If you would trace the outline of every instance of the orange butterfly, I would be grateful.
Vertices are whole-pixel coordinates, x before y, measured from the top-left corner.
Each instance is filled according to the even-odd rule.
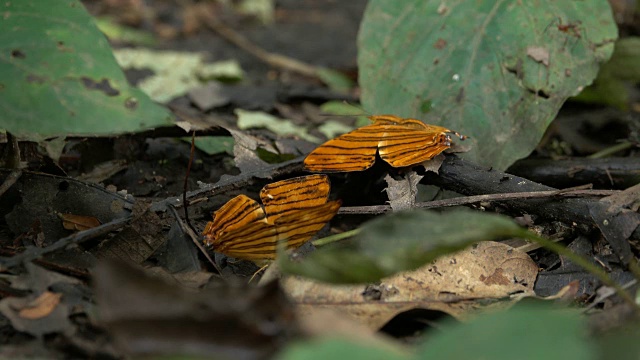
[[[266,185],[260,192],[263,207],[256,201],[244,195],[236,196],[215,212],[213,221],[208,222],[203,232],[205,245],[220,253],[237,258],[255,261],[275,259],[279,243],[285,243],[287,248],[297,248],[313,237],[337,212],[340,206],[340,201],[328,201],[330,185],[327,175],[311,175],[281,181]]]
[[[464,141],[467,137],[456,132],[440,126],[428,125],[417,119],[403,118],[391,115],[375,115],[369,117],[373,124],[359,128],[348,133],[326,142],[310,153],[304,160],[305,168],[313,172],[338,172],[361,171],[370,168],[375,161],[376,153],[379,153],[382,159],[394,167],[405,167],[417,164],[429,160],[451,147],[451,139],[449,132],[456,135]]]

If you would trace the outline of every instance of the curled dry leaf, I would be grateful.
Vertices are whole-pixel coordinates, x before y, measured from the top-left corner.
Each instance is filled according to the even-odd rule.
[[[63,222],[63,227],[68,230],[81,231],[96,227],[102,224],[100,222],[97,218],[91,216],[87,216],[71,214],[61,214],[59,215]]]
[[[297,310],[303,315],[327,308],[342,312],[364,324],[375,332],[395,316],[405,311],[418,308],[441,311],[460,319],[466,318],[473,313],[491,307],[508,307],[522,297],[534,296],[533,288],[538,269],[536,265],[526,253],[520,252],[509,246],[498,242],[482,242],[450,256],[444,256],[432,263],[415,270],[384,279],[373,288],[365,285],[347,286],[336,286],[312,281],[297,277],[290,277],[283,280],[283,287],[297,305]],[[503,301],[510,297],[512,301]]]
[[[23,318],[28,319],[39,319],[48,316],[58,305],[62,297],[62,294],[46,291],[29,303],[19,310],[18,315]]]

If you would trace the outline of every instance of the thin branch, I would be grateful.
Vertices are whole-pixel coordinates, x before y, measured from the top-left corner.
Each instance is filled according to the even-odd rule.
[[[206,25],[211,29],[230,42],[269,65],[273,67],[295,72],[303,75],[318,78],[318,68],[314,66],[292,58],[277,54],[268,52],[250,41],[246,38],[217,19],[216,15],[210,11],[206,11],[202,15],[205,20]]]
[[[34,260],[42,256],[62,249],[71,244],[77,244],[95,238],[124,227],[132,218],[132,216],[126,216],[128,217],[119,218],[112,221],[90,229],[78,232],[66,237],[60,239],[49,246],[42,248],[38,248],[34,247],[28,248],[23,252],[10,258],[0,258],[0,267],[9,268]]]
[[[2,185],[0,185],[0,196],[1,196],[9,189],[13,186],[22,175],[22,171],[20,170],[14,170],[8,175]]]
[[[616,190],[554,190],[552,191],[540,191],[526,192],[506,193],[479,195],[440,200],[436,200],[427,202],[420,202],[415,204],[415,208],[438,208],[465,205],[488,201],[501,201],[521,199],[558,198],[602,196],[607,196],[620,192]],[[342,207],[338,212],[340,214],[379,214],[392,211],[390,205],[378,205],[376,206]]]
[[[177,211],[174,206],[169,206],[170,211],[177,222],[182,231],[190,237],[192,241],[216,270],[218,274],[222,274],[222,272],[218,265],[211,258],[207,250],[203,247],[195,233],[191,227],[186,224],[179,215]]]

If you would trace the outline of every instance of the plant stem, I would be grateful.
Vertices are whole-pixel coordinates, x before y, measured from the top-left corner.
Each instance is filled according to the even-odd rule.
[[[618,144],[602,150],[587,156],[587,158],[594,159],[596,159],[608,157],[620,151],[628,149],[632,147],[633,145],[631,142],[627,141]]]
[[[351,237],[356,235],[360,232],[360,228],[356,228],[356,229],[351,230],[341,233],[329,236],[319,239],[311,242],[315,246],[322,246]]]

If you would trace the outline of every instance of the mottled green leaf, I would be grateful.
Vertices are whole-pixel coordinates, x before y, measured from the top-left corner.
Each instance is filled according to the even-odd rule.
[[[426,122],[445,126],[470,136],[477,146],[463,156],[501,170],[532,151],[566,99],[577,94],[595,78],[600,65],[610,57],[618,32],[607,0],[560,1],[538,0],[423,1],[419,0],[396,1],[370,0],[360,29],[358,62],[363,105],[369,111],[422,119]]]
[[[0,108],[4,109],[0,127],[20,137],[38,140],[43,138],[70,134],[83,135],[103,135],[139,131],[172,123],[170,113],[164,108],[154,103],[142,91],[129,86],[125,77],[115,60],[108,42],[79,1],[75,0],[22,0],[3,2],[0,20]]]

